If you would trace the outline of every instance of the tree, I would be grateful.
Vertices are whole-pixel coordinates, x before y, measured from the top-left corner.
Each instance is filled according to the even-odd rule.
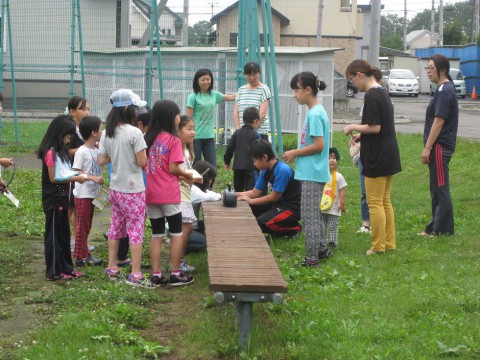
[[[396,14],[389,14],[385,16],[381,15],[381,22],[380,35],[381,37],[385,36],[398,35],[402,36],[403,32],[404,18],[400,17]]]
[[[211,26],[209,21],[203,20],[194,24],[193,27],[189,26],[188,35],[189,39],[188,43],[193,46],[210,46],[209,38],[212,32]]]
[[[391,35],[389,36],[385,36],[381,37],[381,39],[380,43],[382,47],[385,47],[398,50],[403,51],[403,36],[397,35]]]
[[[444,26],[443,35],[443,44],[446,45],[461,45],[468,42],[468,41],[467,37],[463,34],[461,29],[461,25],[455,22],[453,23],[448,24]]]
[[[446,32],[447,26],[453,38],[449,38],[449,42],[455,39],[463,43],[468,42],[473,30],[473,20],[474,6],[473,1],[469,0],[465,1],[453,4],[447,3],[444,7],[444,44],[447,44],[445,31]],[[427,9],[419,13],[409,22],[408,28],[408,32],[425,29],[430,30],[431,28],[431,9]],[[434,32],[438,34],[439,18],[438,8],[436,8],[434,12]],[[461,41],[456,31],[463,35]],[[456,29],[452,28],[456,25]]]

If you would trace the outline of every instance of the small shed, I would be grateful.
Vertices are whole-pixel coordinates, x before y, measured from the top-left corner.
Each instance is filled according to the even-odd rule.
[[[149,48],[121,48],[109,50],[85,52],[86,80],[86,96],[89,100],[93,112],[104,120],[110,110],[109,95],[118,88],[129,88],[145,99],[149,91]],[[188,48],[176,47],[164,47],[161,52],[161,63],[164,98],[177,102],[183,114],[186,108],[186,98],[192,91],[192,83],[195,72],[201,68],[210,68],[214,76],[214,89],[224,93],[236,93],[236,73],[242,73],[244,69],[237,69],[237,48],[205,47]],[[293,92],[290,87],[290,80],[297,72],[310,71],[317,75],[327,84],[327,88],[318,95],[320,102],[325,108],[330,119],[333,115],[333,106],[334,84],[333,77],[335,48],[295,47],[277,47],[275,51],[278,89],[271,89],[272,93],[277,90],[280,106],[282,131],[298,133],[305,117],[306,107],[298,105],[293,96]],[[234,128],[233,112],[234,102],[224,102],[217,107],[217,129]],[[156,70],[152,85],[152,101],[160,98],[160,86]]]

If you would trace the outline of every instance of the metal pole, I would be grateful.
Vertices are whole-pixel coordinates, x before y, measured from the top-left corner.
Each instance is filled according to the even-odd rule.
[[[272,88],[271,76],[271,63],[269,49],[269,45],[270,39],[269,37],[270,33],[268,29],[267,22],[267,16],[271,16],[267,12],[264,0],[261,0],[261,8],[262,18],[264,47],[265,63],[265,67],[266,79],[267,85],[271,91],[275,89]],[[275,118],[273,115],[273,111],[272,101],[270,101],[269,108],[269,122],[271,134],[271,139],[272,147],[275,152],[276,148],[275,125]]]
[[[4,74],[4,57],[5,45],[6,43],[4,37],[4,28],[3,23],[0,27],[0,65],[0,92],[3,92],[4,88],[4,82],[3,84]],[[6,1],[2,0],[1,19],[5,19],[5,2]],[[2,123],[2,117],[0,112],[0,140],[1,142],[3,126]]]
[[[372,0],[372,16],[370,32],[370,42],[368,56],[368,61],[372,67],[373,66],[379,67],[379,58],[380,36],[381,9],[381,0]]]
[[[156,0],[151,0],[150,24],[149,30],[150,30],[149,54],[148,68],[147,81],[147,102],[151,107],[152,103],[152,97],[153,75],[153,51],[154,43],[156,43],[157,51],[160,46],[160,37],[154,38],[154,31],[156,31],[155,23],[152,24],[152,22],[156,17],[155,15],[157,7]]]
[[[160,99],[164,99],[163,84],[162,68],[161,55],[161,47],[159,43],[157,46],[157,70],[159,82],[159,93]],[[155,6],[155,20],[156,38],[160,40],[159,23],[159,19],[158,8],[159,7]],[[149,106],[153,106],[151,95],[153,89],[151,87],[150,92],[150,101]]]
[[[318,0],[318,6],[317,25],[317,30],[316,43],[316,47],[321,47],[322,32],[323,12],[324,5],[323,4],[323,0]]]
[[[407,48],[407,43],[406,39],[407,33],[407,0],[404,0],[404,14],[403,33],[403,51],[406,52]]]
[[[478,38],[480,34],[480,0],[475,0],[474,12],[475,16],[474,33],[474,39],[472,39],[473,44],[474,43],[477,43]]]
[[[14,115],[15,140],[17,144],[19,141],[19,133],[17,113],[17,102],[16,89],[15,74],[14,63],[12,35],[12,30],[10,14],[10,9],[9,0],[7,0],[7,13],[9,45],[10,49],[10,69],[11,73],[12,95]]]
[[[81,70],[82,92],[82,97],[86,99],[86,92],[85,75],[83,47],[83,38],[81,21],[80,4],[80,0],[78,0],[77,3],[77,8],[78,26],[79,38],[80,62]]]
[[[433,45],[433,38],[435,30],[434,17],[434,0],[432,0],[431,17],[431,41],[430,43],[432,47]]]
[[[251,331],[251,323],[253,303],[249,302],[244,302],[242,301],[237,303],[237,309],[238,319],[240,324],[239,347],[240,351],[248,351],[249,340]]]
[[[72,0],[71,5],[72,3],[71,16],[71,44],[70,48],[71,54],[70,52],[71,58],[70,73],[70,87],[69,96],[72,97],[74,96],[74,84],[75,60],[74,56],[75,48],[75,18],[76,0]]]
[[[278,135],[277,141],[278,153],[283,155],[283,150],[282,129],[280,108],[279,103],[277,74],[276,67],[276,58],[274,44],[274,37],[272,21],[272,15],[271,2],[270,0],[266,0],[266,10],[268,15],[267,20],[268,20],[269,36],[270,56],[272,68],[271,68],[273,84],[273,103],[275,110],[275,118],[277,135]],[[275,134],[272,134],[272,139],[273,139]],[[270,107],[270,109],[272,105],[272,101]],[[271,119],[274,117],[271,115]],[[270,113],[272,115],[271,110]]]
[[[188,46],[188,24],[189,4],[189,0],[184,0],[184,4],[183,9],[184,14],[183,33],[184,40],[183,42],[183,46]]]
[[[245,43],[246,21],[246,10],[245,1],[239,1],[239,16],[237,42],[237,89],[245,83],[245,79],[243,75],[243,69],[245,62]]]
[[[443,5],[443,0],[440,0],[439,7],[439,30],[440,46],[443,46],[443,10],[444,12]]]

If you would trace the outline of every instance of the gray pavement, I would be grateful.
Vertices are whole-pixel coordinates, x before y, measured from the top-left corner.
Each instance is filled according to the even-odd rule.
[[[425,112],[431,97],[427,95],[421,95],[417,98],[409,97],[392,97],[395,110],[395,118],[396,130],[401,133],[418,134],[423,134]],[[465,139],[480,140],[480,99],[475,99],[466,98],[464,99],[459,99],[459,123],[458,136]],[[334,131],[341,131],[348,123],[360,123],[360,118],[359,114],[363,101],[363,94],[361,93],[350,99],[347,111],[338,111],[334,112],[333,127]]]

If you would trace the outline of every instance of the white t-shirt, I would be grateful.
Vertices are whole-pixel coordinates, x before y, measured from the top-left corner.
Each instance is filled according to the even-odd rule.
[[[330,209],[321,212],[324,213],[339,216],[343,215],[342,214],[340,210],[339,211],[340,203],[340,189],[341,189],[347,186],[347,183],[343,175],[338,172],[336,172],[336,181],[335,198],[333,203]],[[331,188],[331,183],[326,183],[325,186],[326,189]]]
[[[83,173],[90,175],[97,176],[101,176],[101,169],[98,163],[98,148],[90,149],[85,145],[80,146],[75,154],[74,159],[73,168],[78,169]],[[92,181],[86,181],[83,183],[76,182],[75,187],[73,193],[75,197],[80,198],[93,198],[97,195],[101,188],[101,185],[97,184]]]
[[[112,138],[106,136],[106,131],[103,132],[100,142],[99,154],[110,158],[112,165],[112,169],[110,181],[110,189],[125,193],[136,193],[145,191],[145,187],[141,167],[137,165],[136,158],[137,153],[147,148],[142,132],[137,128],[128,124],[123,124],[115,128],[114,137]]]

